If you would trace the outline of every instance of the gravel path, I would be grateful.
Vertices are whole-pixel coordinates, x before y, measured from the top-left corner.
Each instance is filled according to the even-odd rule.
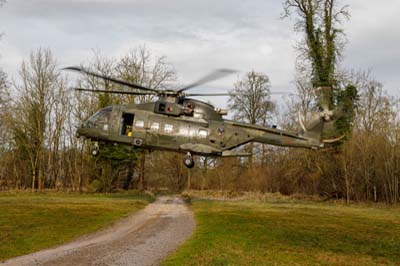
[[[172,252],[190,236],[195,228],[195,224],[192,213],[189,208],[185,205],[182,199],[178,197],[160,197],[154,203],[150,204],[144,209],[126,218],[119,221],[109,228],[105,230],[80,238],[73,242],[54,248],[15,258],[0,264],[2,266],[29,266],[33,265],[48,266],[58,265],[63,266],[94,265],[98,266],[115,265],[158,265],[168,255]]]

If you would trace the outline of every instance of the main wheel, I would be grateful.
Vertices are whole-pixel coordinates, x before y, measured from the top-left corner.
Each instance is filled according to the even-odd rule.
[[[91,152],[92,156],[94,156],[95,157],[99,155],[99,149],[94,148],[94,150],[93,148]]]
[[[185,156],[183,161],[184,165],[188,168],[193,168],[194,166],[194,161],[192,157],[187,155],[188,156]]]

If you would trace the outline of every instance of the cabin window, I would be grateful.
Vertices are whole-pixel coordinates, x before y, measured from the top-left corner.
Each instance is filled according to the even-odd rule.
[[[123,113],[121,120],[121,135],[132,136],[132,127],[134,119],[134,114],[127,113]]]
[[[192,137],[197,137],[197,130],[198,132],[197,128],[190,128],[189,132],[189,136]]]
[[[208,134],[207,130],[205,129],[199,129],[198,134],[199,137],[202,138],[206,138]]]
[[[173,132],[173,125],[171,124],[165,124],[164,127],[164,132],[169,134]]]
[[[158,131],[160,127],[160,123],[158,122],[152,122],[150,128],[151,130]]]
[[[179,135],[188,136],[189,134],[189,130],[188,128],[183,126],[184,127],[180,127],[179,130]]]
[[[144,120],[136,120],[135,125],[137,127],[144,128]]]

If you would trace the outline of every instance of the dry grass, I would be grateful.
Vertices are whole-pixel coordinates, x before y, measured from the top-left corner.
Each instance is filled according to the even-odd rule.
[[[250,192],[239,191],[217,190],[189,190],[191,191],[186,191],[182,194],[187,197],[196,198],[215,200],[241,201],[250,201],[273,202],[296,202],[300,200],[303,201],[322,201],[323,199],[317,196],[312,196],[297,194],[292,195],[288,196],[282,194],[278,192],[274,193]]]

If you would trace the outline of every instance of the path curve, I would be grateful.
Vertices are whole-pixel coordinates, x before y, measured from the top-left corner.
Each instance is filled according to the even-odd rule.
[[[105,230],[83,237],[64,245],[8,260],[4,263],[0,263],[0,266],[30,266],[34,265],[41,266],[59,265],[60,266],[94,265],[98,266],[115,265],[121,266],[126,265],[134,266],[159,265],[162,260],[172,252],[190,236],[194,230],[195,224],[192,212],[180,197],[176,196],[164,196],[157,199],[154,203],[150,204],[142,210],[132,215],[117,222],[113,225]]]

